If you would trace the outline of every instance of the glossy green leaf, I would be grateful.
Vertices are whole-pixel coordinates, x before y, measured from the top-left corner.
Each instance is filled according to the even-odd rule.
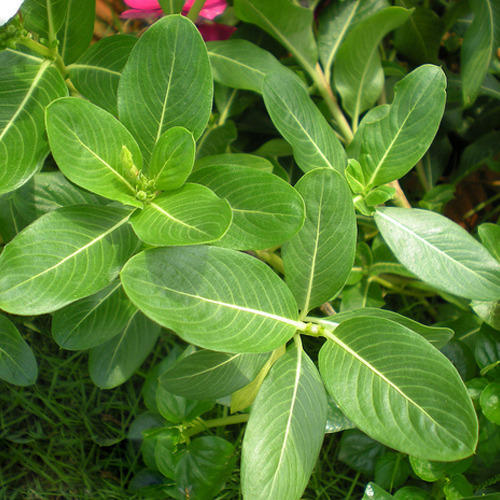
[[[67,0],[67,9],[64,21],[57,35],[59,43],[59,53],[63,59],[64,63],[67,64],[74,62],[89,46],[93,36],[96,5],[96,0]]]
[[[4,316],[0,314],[0,379],[7,381],[9,383],[21,386],[27,386],[35,383],[38,372],[37,363],[34,355],[30,347],[24,340],[14,324]]]
[[[478,300],[497,300],[500,296],[500,264],[490,255],[488,251],[460,226],[440,214],[418,209],[380,208],[375,215],[375,221],[384,239],[400,262],[422,280],[439,289],[461,297]]]
[[[195,166],[195,170],[201,169],[207,167],[248,167],[270,173],[273,171],[273,164],[265,158],[255,155],[243,153],[229,153],[227,154],[222,154],[206,156],[196,160]]]
[[[123,330],[136,310],[126,296],[119,282],[115,282],[92,296],[86,297],[55,312],[52,319],[52,336],[60,347],[71,350],[85,350],[103,344]]]
[[[406,453],[432,460],[452,461],[467,457],[474,452],[477,442],[478,429],[475,411],[463,383],[455,369],[448,359],[419,335],[399,324],[380,318],[355,318],[344,322],[333,331],[326,334],[328,341],[323,346],[319,355],[319,367],[325,385],[344,413],[361,430],[387,446]]]
[[[360,146],[361,155],[359,158],[367,181],[365,185],[372,186],[383,184],[403,176],[415,165],[428,149],[436,133],[443,115],[446,97],[446,78],[439,66],[423,65],[410,73],[396,85],[393,103],[373,109],[364,118],[356,135],[351,148],[355,149]]]
[[[339,313],[324,319],[335,324],[340,324],[345,321],[353,318],[368,317],[383,318],[397,323],[419,334],[438,349],[444,347],[453,336],[454,332],[450,328],[442,327],[435,327],[424,325],[420,323],[390,310],[371,307],[366,307],[361,309],[357,309]]]
[[[137,240],[127,222],[130,216],[130,211],[123,208],[79,205],[71,207],[65,207],[46,214],[25,229],[5,246],[0,257],[0,307],[11,314],[31,315],[48,313],[56,310],[74,301],[95,293],[110,283],[117,275],[120,269],[137,247]]]
[[[266,353],[258,354],[248,353],[244,354],[240,353],[232,354],[202,350],[194,353],[187,357],[180,360],[171,368],[161,376],[159,380],[161,385],[171,392],[187,398],[200,400],[207,399],[216,399],[230,394],[250,383],[257,375],[270,356]]]
[[[342,412],[338,406],[332,398],[328,394],[327,401],[328,401],[327,418],[325,430],[325,433],[334,433],[339,432],[344,430],[353,429],[355,426]]]
[[[275,0],[271,2],[264,0],[235,0],[235,12],[238,18],[246,22],[255,24],[271,35],[282,45],[290,51],[302,64],[314,67],[318,57],[317,48],[312,29],[313,23],[313,11],[302,7],[287,0]]]
[[[194,162],[196,145],[192,134],[186,129],[182,127],[172,127],[165,132],[159,139],[153,151],[150,164],[148,170],[148,177],[153,180],[156,188],[162,190],[174,190],[180,188],[185,182],[191,172]]]
[[[275,126],[292,147],[295,159],[300,168],[305,172],[322,167],[328,167],[342,172],[346,162],[344,150],[333,130],[319,110],[308,95],[303,85],[296,79],[288,76],[288,74],[280,71],[266,76],[263,91],[264,101],[268,112]]]
[[[142,202],[137,199],[135,177],[130,165],[123,159],[122,149],[124,145],[131,154],[133,163],[139,171],[142,166],[142,157],[136,142],[128,130],[109,113],[82,99],[71,97],[54,101],[47,109],[46,115],[47,131],[54,159],[65,176],[78,185],[103,196],[137,207],[142,207]]]
[[[234,39],[222,41],[213,41],[207,43],[208,53],[215,81],[232,88],[248,90],[261,93],[265,77],[268,73],[279,70],[282,67],[278,60],[269,52],[246,40],[240,39]]]
[[[115,115],[118,115],[117,104],[117,97],[118,85],[122,71],[133,47],[137,41],[137,38],[129,35],[114,35],[100,40],[89,47],[79,59],[68,67],[70,79],[79,92],[93,103]]]
[[[123,71],[118,90],[118,108],[121,121],[126,125],[138,141],[144,157],[147,162],[155,145],[166,130],[174,126],[181,126],[191,131],[196,139],[200,137],[207,124],[212,105],[213,83],[206,47],[200,34],[194,24],[185,17],[178,15],[171,15],[160,19],[143,34],[135,46]],[[158,47],[168,47],[168,50],[158,50]]]
[[[389,500],[394,497],[387,492],[380,486],[373,482],[369,482],[366,487],[363,496],[361,500]]]
[[[302,226],[304,219],[304,205],[301,196],[287,183],[275,175],[252,168],[227,165],[215,165],[197,169],[189,179],[207,186],[219,196],[226,199],[230,204],[233,215],[232,223],[227,233],[216,244],[225,247],[244,250],[249,249],[263,249],[278,245],[291,238]]]
[[[315,365],[303,350],[300,344],[295,344],[274,364],[263,383],[253,404],[242,445],[241,474],[242,491],[245,498],[256,499],[297,500],[301,498],[319,454],[324,434],[327,410],[326,394]]]
[[[404,23],[410,15],[410,11],[399,7],[389,7],[379,11],[356,25],[349,33],[340,47],[335,60],[334,71],[334,80],[335,86],[342,99],[342,106],[351,116],[357,118],[364,111],[374,104],[382,91],[384,83],[384,75],[380,60],[378,49],[379,44],[387,33]]]
[[[303,314],[327,301],[342,289],[351,271],[354,262],[357,232],[355,215],[351,193],[344,177],[332,169],[316,169],[305,174],[296,185],[296,189],[303,197],[306,207],[306,221],[297,235],[283,246],[282,255],[285,272],[285,281],[292,291]]]
[[[131,223],[136,233],[142,241],[154,246],[177,245],[188,245],[212,242],[220,239],[230,226],[232,217],[231,208],[226,200],[221,199],[211,190],[198,184],[187,183],[180,190],[164,193],[146,205],[144,209],[136,213],[131,219]]]
[[[278,347],[291,338],[298,326],[296,305],[291,293],[279,277],[264,264],[250,255],[222,248],[200,246],[179,248],[161,248],[144,251],[133,257],[122,270],[121,277],[124,288],[128,296],[147,316],[164,326],[173,330],[184,340],[208,349],[230,352],[266,352]]]
[[[383,455],[377,459],[375,466],[375,481],[380,486],[391,491],[395,488],[402,486],[407,480],[411,470],[407,457],[401,454],[388,451]]]
[[[470,106],[475,100],[480,90],[481,85],[487,73],[491,61],[500,43],[500,5],[494,0],[469,0],[469,4],[474,14],[473,20],[468,29],[463,40],[461,51],[461,67],[462,95],[463,101],[466,106]]]
[[[60,28],[65,18],[67,6],[67,0],[24,0],[21,10],[23,17],[24,26],[29,30],[32,31],[45,38],[54,39],[57,32]]]
[[[41,166],[49,150],[45,136],[44,115],[45,107],[53,100],[67,94],[67,89],[62,77],[50,60],[45,60],[10,50],[5,50],[0,53],[0,65],[2,69],[0,76],[0,194],[14,190],[27,181]]]
[[[122,332],[105,343],[90,350],[89,357],[89,373],[93,382],[102,389],[111,389],[121,384],[131,377],[144,361],[152,349],[160,333],[160,326],[151,321],[138,311],[129,319]]]
[[[475,313],[484,321],[496,330],[500,330],[500,299],[496,301],[472,301],[471,306]]]
[[[483,223],[478,226],[478,234],[480,239],[482,243],[496,259],[500,262],[500,225],[491,223]]]

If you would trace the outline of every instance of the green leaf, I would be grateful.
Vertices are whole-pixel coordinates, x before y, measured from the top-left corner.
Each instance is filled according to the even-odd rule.
[[[268,73],[279,70],[282,67],[278,60],[269,52],[246,40],[240,39],[233,39],[222,41],[213,41],[207,43],[208,53],[215,81],[232,88],[248,90],[261,93],[265,77]]]
[[[363,495],[362,500],[389,500],[394,497],[384,490],[384,489],[373,482],[369,482],[366,487]]]
[[[475,313],[484,321],[496,330],[500,330],[500,300],[495,301],[472,301],[471,306]]]
[[[2,111],[0,117],[0,194],[14,190],[26,182],[41,166],[49,151],[45,136],[44,109],[52,100],[67,94],[67,89],[63,79],[50,60],[45,60],[10,50],[0,51],[0,107]]]
[[[263,383],[252,407],[242,446],[241,479],[243,496],[256,500],[263,499],[290,500],[300,499],[308,482],[319,453],[323,439],[327,412],[327,402],[324,388],[316,368],[302,348],[300,341],[293,346],[274,364]]]
[[[134,374],[149,354],[155,343],[160,333],[160,326],[149,320],[137,310],[134,315],[130,318],[122,332],[105,343],[90,350],[89,357],[89,373],[93,382],[102,389],[111,389],[123,383]]]
[[[161,248],[144,251],[132,258],[123,269],[121,275],[123,286],[130,299],[149,317],[160,324],[175,331],[184,340],[208,349],[230,352],[266,352],[278,347],[291,338],[299,324],[295,319],[297,315],[296,305],[291,293],[279,277],[264,264],[250,255],[222,248],[200,246],[179,248]]]
[[[389,7],[379,11],[356,25],[348,34],[339,49],[335,60],[334,71],[334,80],[335,86],[342,99],[342,107],[356,120],[359,115],[374,104],[382,91],[384,84],[384,75],[378,50],[378,46],[386,34],[404,23],[410,15],[410,11],[399,7]]]
[[[478,234],[480,239],[482,243],[495,258],[500,262],[500,225],[491,223],[483,223],[478,226]]]
[[[137,207],[142,207],[143,203],[136,198],[136,186],[134,174],[123,158],[122,149],[124,145],[130,153],[136,169],[140,170],[142,166],[142,159],[140,151],[133,137],[123,125],[109,113],[80,98],[69,97],[55,101],[48,107],[46,112],[47,132],[54,159],[65,176],[78,185],[103,196]]]
[[[480,90],[481,85],[487,73],[492,58],[500,43],[500,5],[495,0],[469,0],[469,4],[473,12],[474,16],[473,20],[468,29],[463,40],[460,57],[461,57],[461,66],[462,96],[464,105],[469,106],[474,102]]]
[[[158,4],[159,3],[164,13],[168,15],[171,14],[176,14],[181,12],[183,7],[185,3],[185,0],[159,0]]]
[[[413,11],[408,21],[395,31],[394,38],[394,45],[399,52],[411,61],[417,64],[428,63],[435,63],[438,59],[438,53],[444,29],[444,23],[434,11],[425,7],[417,6]],[[398,4],[403,7],[410,8],[414,5],[408,0],[398,0]]]
[[[230,144],[236,140],[238,133],[235,123],[231,120],[227,120],[222,124],[214,124],[206,129],[204,133],[197,143],[196,157],[200,158],[204,156],[222,154],[228,152],[230,149]]]
[[[31,315],[48,313],[56,310],[74,301],[95,293],[110,283],[117,275],[120,269],[137,247],[137,240],[127,222],[130,216],[130,211],[123,208],[80,205],[71,207],[65,207],[46,214],[25,229],[6,245],[0,257],[0,307],[11,314]]]
[[[174,190],[180,188],[185,182],[191,172],[194,162],[196,145],[192,134],[186,129],[182,127],[174,127],[167,130],[160,138],[153,151],[148,171],[149,178],[153,180],[156,188],[162,190]]]
[[[338,459],[352,468],[369,476],[373,476],[375,469],[375,465],[377,458],[383,454],[386,448],[385,447],[357,429],[352,429],[342,433],[339,445]]]
[[[25,0],[21,8],[25,28],[36,33],[41,36],[50,40],[55,39],[55,35],[60,28],[65,18],[67,7],[67,0]]]
[[[345,152],[333,130],[319,110],[311,100],[302,84],[295,78],[289,77],[288,73],[280,71],[266,76],[263,91],[264,101],[268,112],[274,124],[281,134],[292,146],[295,159],[300,168],[305,172],[322,167],[328,167],[343,172],[346,163]]]
[[[402,486],[407,480],[411,470],[407,457],[401,454],[388,451],[383,455],[377,459],[375,466],[375,476],[374,478],[378,485],[391,491],[395,488]]]
[[[380,208],[375,215],[375,221],[384,239],[400,262],[422,280],[439,289],[461,297],[478,300],[497,300],[500,296],[500,264],[491,256],[487,250],[461,227],[442,215],[420,209]]]
[[[118,106],[120,119],[129,129],[138,141],[145,160],[148,161],[155,145],[166,130],[174,126],[181,126],[191,131],[196,139],[200,137],[206,126],[210,115],[212,105],[213,83],[206,47],[200,34],[194,24],[185,17],[178,15],[172,15],[162,18],[146,31],[136,44],[123,71],[118,90]],[[168,47],[168,50],[158,50],[157,47]]]
[[[446,95],[446,78],[440,67],[424,64],[399,81],[395,88],[395,95],[392,105],[384,105],[370,111],[363,120],[351,147],[355,150],[360,145],[361,154],[360,159],[369,187],[387,183],[406,174],[422,157],[429,147],[438,129],[444,110]]]
[[[206,156],[196,160],[194,168],[196,170],[200,170],[206,167],[215,167],[219,168],[224,167],[248,167],[270,173],[273,171],[273,164],[265,158],[255,155],[243,153],[230,153],[226,154],[221,154]]]
[[[60,347],[71,350],[83,350],[95,347],[106,342],[124,329],[136,310],[126,296],[119,282],[115,282],[92,296],[86,297],[55,312],[52,319],[52,336]]]
[[[187,183],[180,190],[164,193],[147,204],[145,208],[132,216],[131,221],[134,230],[141,240],[150,245],[156,246],[175,245],[189,245],[206,243],[215,241],[221,238],[230,226],[232,217],[231,208],[226,200],[221,199],[212,190],[197,184]]]
[[[289,0],[275,0],[271,2],[264,0],[235,0],[235,14],[241,20],[257,25],[272,36],[293,54],[303,66],[314,67],[318,58],[317,48],[312,29],[313,23],[313,11],[294,4]]]
[[[350,190],[344,177],[332,169],[316,169],[305,174],[296,185],[296,189],[302,196],[306,205],[306,221],[297,235],[284,245],[282,252],[286,283],[293,292],[303,316],[310,310],[320,305],[331,298],[342,289],[351,271],[355,255],[357,230],[355,214]]]
[[[114,35],[100,40],[89,47],[79,59],[68,67],[70,79],[79,92],[93,103],[115,115],[118,115],[117,104],[117,97],[118,85],[122,71],[133,47],[137,41],[137,38],[129,35]]]
[[[325,385],[344,413],[361,430],[385,445],[400,451],[431,460],[452,461],[466,457],[474,452],[477,442],[477,419],[472,403],[464,385],[455,369],[448,359],[419,335],[399,324],[380,318],[355,318],[344,322],[332,332],[327,332],[328,341],[323,345],[319,355],[319,367]]]
[[[258,354],[248,353],[244,354],[240,353],[232,354],[203,350],[194,353],[187,357],[180,360],[160,377],[159,381],[161,385],[171,392],[184,397],[197,400],[210,399],[214,400],[230,394],[250,383],[257,375],[270,356],[266,353]]]
[[[65,64],[73,63],[89,46],[93,36],[96,5],[96,0],[68,0],[65,18],[61,28],[58,33],[59,48],[59,52]]]
[[[326,318],[323,320],[339,324],[352,318],[361,317],[370,317],[383,318],[397,323],[419,334],[438,349],[444,347],[453,336],[454,332],[450,328],[442,327],[433,327],[424,325],[411,319],[397,313],[389,310],[370,307],[342,312]]]
[[[9,383],[21,386],[27,386],[35,383],[38,372],[37,363],[34,355],[30,347],[24,340],[14,324],[4,316],[0,314],[0,379],[7,381]]]
[[[227,233],[216,244],[225,247],[244,250],[249,249],[263,249],[278,245],[291,238],[302,226],[304,219],[304,205],[301,196],[287,183],[275,175],[252,168],[239,166],[225,165],[215,165],[197,169],[189,179],[207,186],[219,196],[225,198],[230,204],[233,215],[232,223]]]

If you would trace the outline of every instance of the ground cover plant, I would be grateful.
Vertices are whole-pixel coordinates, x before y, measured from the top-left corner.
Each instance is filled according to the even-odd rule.
[[[131,472],[124,475],[129,494],[151,498],[356,498],[494,498],[500,444],[499,317],[500,283],[498,206],[499,81],[499,5],[494,1],[274,0],[200,1],[126,2],[131,8],[124,17],[151,19],[139,37],[119,33],[92,44],[95,1],[24,0],[19,14],[2,27],[0,61],[0,228],[0,379],[20,387],[37,383],[38,361],[21,333],[48,331],[60,349],[88,353],[88,376],[99,389],[115,390],[136,374],[129,387],[141,390],[146,412],[140,413],[135,396],[118,441],[130,439]],[[330,491],[323,478],[329,460],[342,462],[356,471],[354,477],[333,465]],[[478,201],[461,193],[465,180],[472,177],[482,186]],[[456,223],[451,218],[454,197],[466,209]],[[138,471],[137,441],[145,468]]]

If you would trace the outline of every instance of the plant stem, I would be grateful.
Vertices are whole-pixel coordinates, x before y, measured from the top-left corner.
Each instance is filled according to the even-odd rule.
[[[391,182],[390,181],[389,186],[393,187],[396,191],[394,201],[395,204],[401,207],[406,208],[412,208],[411,205],[406,197],[404,192],[401,187],[398,181],[399,180],[395,180]]]
[[[358,472],[357,473],[352,483],[345,500],[349,500],[350,499],[355,487],[356,487],[358,480],[361,474],[362,473]]]
[[[500,198],[500,193],[497,193],[497,194],[484,201],[480,203],[470,210],[464,214],[463,218],[465,219],[470,217],[475,214],[475,213],[480,211],[487,206],[487,205],[492,203]]]
[[[196,424],[188,430],[183,433],[184,438],[189,438],[193,436],[210,428],[219,427],[247,422],[249,418],[249,414],[238,414],[210,420],[202,421]]]
[[[53,54],[51,50],[47,47],[36,41],[29,38],[21,38],[17,42],[29,48],[38,54],[44,57],[48,58],[52,58]]]
[[[197,20],[200,13],[206,1],[207,0],[195,0],[195,1],[192,6],[187,15],[188,19],[190,19],[193,23]]]
[[[425,174],[424,164],[423,166],[422,160],[419,160],[416,166],[416,170],[418,178],[425,192],[428,192],[432,187],[430,183]]]
[[[284,267],[283,263],[282,258],[277,255],[273,252],[268,250],[255,250],[254,252],[257,257],[268,264],[276,271],[284,275]]]

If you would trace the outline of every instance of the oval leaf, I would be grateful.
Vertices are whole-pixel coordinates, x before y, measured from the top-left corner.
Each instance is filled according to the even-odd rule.
[[[231,222],[231,209],[227,201],[220,198],[209,189],[197,184],[188,183],[176,191],[163,194],[146,205],[146,207],[131,218],[131,223],[138,237],[148,244],[156,246],[169,245],[186,245],[207,243],[218,240],[227,230]]]
[[[296,500],[300,499],[309,479],[319,453],[324,435],[327,413],[327,401],[325,391],[317,370],[299,344],[288,349],[287,353],[274,364],[262,385],[252,407],[242,446],[242,466],[241,475],[243,497],[254,500]]]
[[[280,346],[292,337],[297,327],[302,325],[295,320],[297,314],[296,305],[291,293],[279,277],[264,264],[251,256],[228,249],[201,246],[182,248],[161,248],[144,251],[132,258],[123,269],[121,275],[124,288],[128,296],[147,316],[164,326],[173,330],[184,340],[208,349],[230,352],[266,352]]]
[[[117,275],[121,267],[137,247],[137,240],[127,222],[130,216],[130,211],[122,208],[78,205],[59,209],[44,215],[17,235],[11,242],[6,245],[0,257],[0,307],[11,314],[31,315],[48,313],[56,310],[67,304],[96,292],[110,283]]]
[[[387,446],[418,457],[431,460],[452,461],[467,457],[475,451],[478,435],[478,425],[474,408],[459,374],[447,358],[420,336],[405,327],[394,322],[379,318],[354,318],[344,322],[332,332],[326,334],[328,340],[321,349],[319,356],[319,367],[325,385],[343,412],[359,429]]]
[[[375,221],[384,239],[400,262],[422,280],[439,289],[465,298],[489,301],[497,300],[500,296],[500,265],[487,250],[461,227],[440,214],[418,209],[388,208],[379,208],[375,215]]]
[[[302,226],[304,219],[304,204],[300,195],[286,182],[275,175],[252,168],[226,165],[215,165],[197,169],[189,179],[207,186],[219,196],[228,200],[233,214],[232,224],[227,232],[217,244],[225,247],[243,250],[248,249],[263,249],[278,245],[291,238]]]

